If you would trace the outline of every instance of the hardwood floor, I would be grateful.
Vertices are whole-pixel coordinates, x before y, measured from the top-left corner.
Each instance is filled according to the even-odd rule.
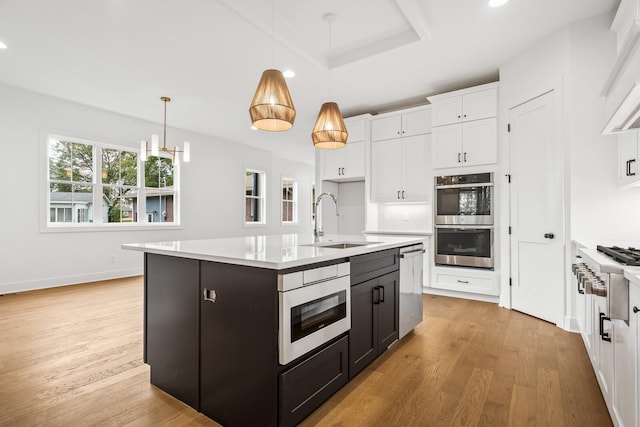
[[[499,308],[494,304],[425,295],[425,321],[412,333],[396,344],[303,422],[304,426],[608,426],[611,422],[580,336],[520,313]],[[0,426],[76,426],[99,425],[140,426],[219,425],[149,384],[149,367],[142,362],[142,278],[138,277],[0,296]]]

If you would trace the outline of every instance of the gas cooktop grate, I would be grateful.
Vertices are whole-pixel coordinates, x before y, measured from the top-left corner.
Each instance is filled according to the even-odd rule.
[[[640,249],[633,248],[631,247],[626,249],[615,246],[609,247],[598,245],[597,250],[611,257],[617,261],[623,264],[630,266],[640,266]]]

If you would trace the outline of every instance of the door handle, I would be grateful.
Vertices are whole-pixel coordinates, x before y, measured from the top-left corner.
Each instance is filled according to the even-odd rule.
[[[604,332],[604,322],[605,320],[610,321],[610,318],[605,315],[604,313],[599,313],[600,319],[600,331],[601,339],[604,341],[611,342],[611,338],[609,334]]]
[[[215,290],[209,290],[205,288],[203,290],[203,300],[215,303],[216,301],[217,296]]]
[[[549,239],[554,239],[555,236],[554,233],[545,233],[544,236],[544,238]]]

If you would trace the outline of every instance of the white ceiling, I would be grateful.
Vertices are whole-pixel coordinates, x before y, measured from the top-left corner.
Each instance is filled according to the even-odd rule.
[[[170,96],[167,125],[271,150],[278,156],[312,164],[314,153],[310,135],[320,105],[327,100],[338,101],[344,116],[427,103],[424,96],[497,80],[499,65],[530,45],[571,22],[611,11],[619,0],[512,0],[501,8],[489,8],[486,0],[161,0],[0,0],[0,38],[9,48],[0,52],[0,82],[120,113],[161,123],[163,106],[159,96]],[[297,76],[287,81],[298,114],[292,131],[277,133],[250,130],[248,107],[264,68],[293,69]],[[331,27],[321,17],[329,11],[337,16]],[[132,135],[133,142],[149,136]]]

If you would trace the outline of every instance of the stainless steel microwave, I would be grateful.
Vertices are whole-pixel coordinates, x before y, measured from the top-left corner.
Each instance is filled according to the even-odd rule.
[[[493,173],[481,173],[475,174],[444,176],[435,176],[435,209],[434,221],[436,225],[492,225],[494,221],[493,210]]]

